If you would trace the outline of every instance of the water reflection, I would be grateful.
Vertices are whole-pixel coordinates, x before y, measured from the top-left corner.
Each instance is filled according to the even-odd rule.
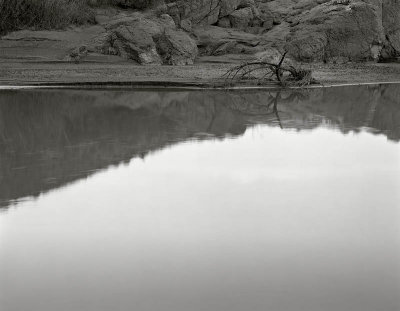
[[[242,135],[248,127],[258,123],[278,126],[284,129],[302,130],[323,127],[335,128],[343,133],[365,131],[384,134],[391,140],[400,141],[400,88],[396,85],[334,88],[309,91],[257,92],[168,92],[71,90],[45,90],[1,91],[0,99],[0,206],[6,206],[14,200],[28,196],[34,196],[87,176],[111,165],[129,161],[133,157],[144,157],[149,153],[188,139],[206,139]]]
[[[245,310],[320,311],[397,311],[400,307],[400,191],[399,97],[397,87],[377,86],[294,92],[206,92],[60,91],[56,90],[1,92],[0,107],[0,192],[4,207],[0,216],[0,309],[6,311],[34,310],[81,311],[131,310],[140,311],[241,311]]]

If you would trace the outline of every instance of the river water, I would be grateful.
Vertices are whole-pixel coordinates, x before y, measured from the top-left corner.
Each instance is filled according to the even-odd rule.
[[[400,85],[376,85],[275,92],[259,91],[65,90],[0,90],[0,309],[4,311],[92,311],[115,310],[162,311],[399,311],[400,304]]]

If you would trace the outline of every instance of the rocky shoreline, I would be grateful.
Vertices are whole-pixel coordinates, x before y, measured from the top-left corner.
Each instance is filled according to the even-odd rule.
[[[399,63],[386,64],[381,61],[394,60],[400,56],[400,7],[395,0],[223,0],[216,1],[208,0],[191,1],[187,0],[145,0],[141,1],[115,0],[113,6],[95,8],[94,24],[68,27],[62,30],[44,30],[26,29],[12,32],[0,37],[0,85],[39,83],[143,83],[152,81],[156,84],[186,83],[210,86],[223,83],[221,77],[229,68],[242,62],[258,60],[276,61],[283,53],[288,52],[285,61],[312,69],[315,79],[324,84],[397,81],[400,77]],[[248,84],[254,83],[247,81],[241,83]]]

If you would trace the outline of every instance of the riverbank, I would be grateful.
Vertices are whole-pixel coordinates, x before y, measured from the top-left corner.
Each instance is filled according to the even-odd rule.
[[[0,85],[7,86],[40,85],[83,84],[149,86],[189,86],[206,87],[223,86],[224,82],[223,74],[230,68],[236,64],[232,63],[215,63],[207,60],[203,60],[191,66],[142,66],[123,61],[111,63],[97,62],[88,62],[77,64],[69,62],[4,62],[0,63]],[[305,67],[313,69],[313,77],[321,84],[327,86],[338,84],[356,84],[390,82],[400,82],[400,63],[374,63],[350,63],[341,65],[333,64],[310,64]],[[254,85],[253,81],[247,81],[240,85]]]

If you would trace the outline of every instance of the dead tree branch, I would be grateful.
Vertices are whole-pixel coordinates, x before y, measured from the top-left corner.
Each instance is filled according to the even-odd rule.
[[[285,66],[284,61],[287,53],[285,52],[278,63],[274,63],[265,61],[256,61],[243,63],[228,70],[223,76],[225,79],[226,84],[232,85],[236,82],[247,80],[256,80],[259,85],[272,81],[277,82],[282,86],[304,86],[312,84],[316,82],[312,76],[311,70],[293,66]]]

